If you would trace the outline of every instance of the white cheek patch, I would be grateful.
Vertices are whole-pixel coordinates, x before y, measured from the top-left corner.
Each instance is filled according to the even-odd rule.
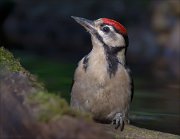
[[[125,46],[125,42],[124,38],[121,34],[115,33],[116,34],[116,38],[118,38],[113,42],[114,44],[114,46]]]
[[[99,30],[98,32],[99,34],[103,39],[104,43],[108,45],[109,46],[115,47],[118,46],[125,46],[125,42],[124,38],[121,34],[115,33],[111,34],[111,32],[106,34],[107,33],[102,32],[104,31]],[[113,30],[112,26],[110,29]]]

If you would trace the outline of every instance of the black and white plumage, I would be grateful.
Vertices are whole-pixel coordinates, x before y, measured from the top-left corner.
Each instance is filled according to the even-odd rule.
[[[91,113],[96,121],[108,123],[111,122],[114,124],[116,129],[120,126],[121,131],[124,125],[128,119],[128,112],[130,103],[132,99],[133,93],[133,84],[132,79],[129,73],[129,70],[126,66],[126,61],[125,57],[128,44],[128,38],[126,29],[119,23],[113,20],[105,18],[101,18],[97,20],[93,21],[88,20],[83,18],[76,17],[72,17],[80,24],[91,34],[91,38],[93,47],[90,53],[83,58],[79,63],[74,76],[74,82],[72,87],[71,96],[71,106],[72,108]]]

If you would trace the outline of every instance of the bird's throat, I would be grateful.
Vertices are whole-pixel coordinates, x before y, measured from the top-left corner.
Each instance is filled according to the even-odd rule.
[[[102,55],[103,53],[102,57],[105,57],[105,62],[103,62],[108,64],[104,65],[105,67],[106,65],[107,70],[106,70],[109,75],[110,78],[115,75],[118,69],[118,65],[120,64],[124,66],[125,64],[125,53],[126,47],[118,46],[115,47],[109,46],[106,44],[104,42],[101,36],[97,33],[95,33],[92,38],[93,49],[92,52],[96,53],[100,53],[103,52]],[[99,58],[101,56],[98,54]]]

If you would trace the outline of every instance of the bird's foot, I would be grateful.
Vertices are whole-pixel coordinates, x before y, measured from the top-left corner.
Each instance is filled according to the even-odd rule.
[[[120,127],[121,132],[124,128],[124,122],[125,118],[124,114],[120,113],[116,113],[116,114],[113,119],[112,122],[113,125],[115,125],[115,129],[118,129]]]

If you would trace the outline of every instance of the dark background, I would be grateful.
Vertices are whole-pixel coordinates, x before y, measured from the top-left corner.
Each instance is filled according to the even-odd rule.
[[[132,71],[135,84],[135,92],[133,101],[131,107],[130,116],[132,124],[151,129],[180,134],[180,17],[180,0],[111,0],[107,1],[101,0],[89,0],[91,1],[78,0],[0,0],[0,45],[12,51],[17,59],[18,57],[22,65],[32,73],[38,76],[45,84],[50,91],[60,95],[69,101],[70,97],[70,89],[74,71],[79,60],[91,50],[91,46],[90,35],[70,17],[72,15],[94,20],[103,17],[111,18],[116,20],[125,25],[128,30],[130,44],[128,49],[127,56],[128,64]]]

